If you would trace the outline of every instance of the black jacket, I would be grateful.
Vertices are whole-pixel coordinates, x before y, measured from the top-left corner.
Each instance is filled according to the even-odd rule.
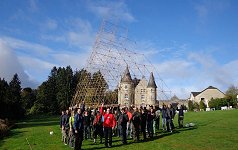
[[[128,115],[125,113],[124,113],[120,115],[119,120],[119,125],[123,127],[126,127],[127,125],[128,120],[129,121]]]

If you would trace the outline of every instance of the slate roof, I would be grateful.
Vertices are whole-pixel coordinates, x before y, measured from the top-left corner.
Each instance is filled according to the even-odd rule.
[[[121,82],[132,82],[132,80],[129,70],[128,66],[127,66],[123,76],[121,80]]]
[[[216,89],[223,93],[224,95],[224,93],[217,88],[212,86],[211,86],[207,87],[207,88],[200,92],[191,92],[194,97],[195,97],[201,93],[207,90],[208,89]]]
[[[146,87],[151,88],[157,88],[157,85],[156,85],[154,77],[152,72],[151,71],[150,78],[148,84],[148,86]]]

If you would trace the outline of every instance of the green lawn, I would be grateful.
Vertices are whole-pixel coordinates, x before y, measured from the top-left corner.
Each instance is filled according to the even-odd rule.
[[[196,124],[196,128],[188,128],[178,129],[173,133],[163,133],[160,131],[159,135],[150,141],[138,143],[133,143],[130,139],[128,145],[121,145],[120,139],[116,138],[113,138],[113,148],[109,149],[128,149],[132,150],[137,149],[137,150],[146,149],[172,149],[176,150],[179,149],[183,150],[210,149],[208,150],[215,149],[227,150],[238,149],[238,110],[228,110],[226,111],[198,112],[191,112],[185,114],[185,123],[192,122]],[[17,149],[18,150],[26,150],[31,148],[27,143],[26,137],[27,138],[33,150],[38,149],[46,149],[59,150],[63,149],[67,150],[72,149],[67,146],[63,145],[61,141],[61,135],[59,127],[59,117],[45,117],[45,119],[31,119],[26,120],[17,124],[18,128],[11,130],[10,135],[4,139],[0,141],[0,149],[7,150]],[[81,148],[90,150],[97,149],[105,149],[103,144],[94,145],[91,140],[83,141],[83,147]],[[53,135],[48,134],[50,131],[54,131]],[[177,117],[174,121],[177,127]]]

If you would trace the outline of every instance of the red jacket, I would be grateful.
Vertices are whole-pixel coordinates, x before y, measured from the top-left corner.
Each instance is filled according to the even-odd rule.
[[[94,125],[98,124],[101,120],[102,118],[100,117],[102,116],[97,114],[94,120],[93,125]]]
[[[104,119],[103,126],[106,127],[114,128],[116,125],[116,120],[113,114],[109,113],[109,114],[103,112],[103,108],[101,106],[100,111],[100,112],[104,117]]]

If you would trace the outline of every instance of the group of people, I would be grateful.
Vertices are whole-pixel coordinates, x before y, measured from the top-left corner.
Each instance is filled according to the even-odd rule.
[[[115,136],[121,137],[122,144],[127,144],[127,139],[132,138],[136,142],[140,142],[140,133],[142,133],[142,140],[145,141],[149,138],[153,138],[154,135],[159,131],[160,127],[160,117],[162,117],[162,130],[169,132],[173,132],[175,127],[173,121],[175,115],[178,110],[178,121],[179,127],[183,127],[184,114],[182,105],[179,109],[175,109],[172,105],[165,106],[164,104],[162,108],[157,107],[149,106],[149,108],[143,107],[138,108],[133,106],[129,107],[120,107],[120,105],[116,107],[105,107],[102,103],[101,107],[93,109],[89,107],[90,108],[85,109],[85,105],[83,101],[80,106],[70,107],[69,110],[63,111],[60,120],[60,126],[62,133],[62,141],[66,145],[68,145],[76,150],[81,149],[83,139],[92,139],[94,143],[97,143],[97,137],[99,137],[100,143],[103,143],[103,137],[104,141],[105,147],[112,147],[112,137]]]

